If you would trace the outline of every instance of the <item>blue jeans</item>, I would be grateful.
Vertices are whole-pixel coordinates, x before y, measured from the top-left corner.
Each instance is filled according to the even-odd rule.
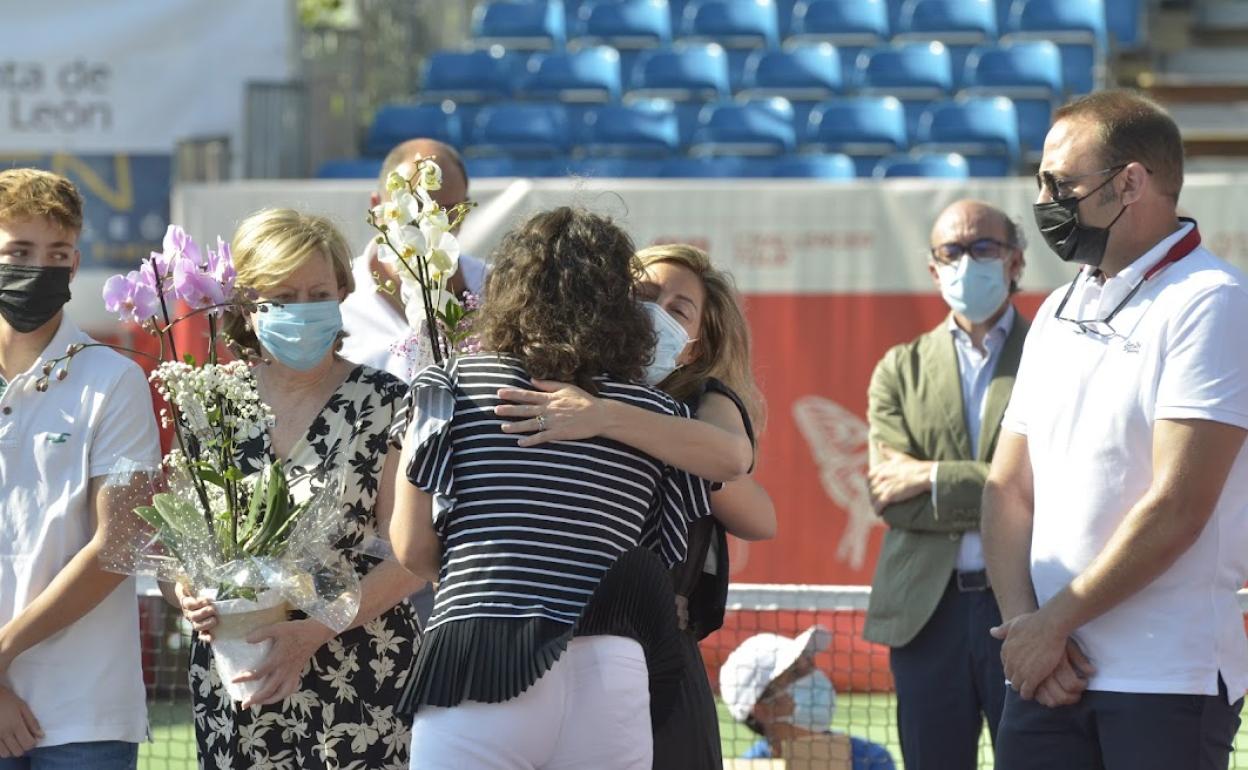
[[[100,741],[75,743],[35,748],[22,757],[15,759],[0,759],[0,770],[88,770],[136,770],[139,744],[120,741]]]

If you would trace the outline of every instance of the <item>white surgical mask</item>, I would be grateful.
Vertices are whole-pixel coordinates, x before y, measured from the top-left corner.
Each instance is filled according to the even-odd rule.
[[[645,369],[644,380],[649,386],[656,386],[680,366],[678,360],[691,340],[682,325],[657,303],[644,302],[643,307],[648,313],[657,338],[652,361]]]
[[[836,696],[833,684],[822,671],[816,670],[792,683],[789,691],[794,703],[794,710],[790,720],[793,725],[815,732],[820,732],[828,730],[834,713]]]
[[[951,265],[937,264],[937,270],[942,296],[951,309],[973,323],[983,322],[1001,307],[1009,295],[1009,287],[1005,272],[1005,262],[1001,259],[979,262],[964,253],[957,263]]]

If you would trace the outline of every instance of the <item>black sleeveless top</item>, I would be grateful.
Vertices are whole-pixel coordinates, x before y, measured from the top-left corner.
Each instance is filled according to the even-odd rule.
[[[688,632],[700,641],[723,626],[729,582],[729,556],[725,527],[712,516],[692,522],[689,528],[687,558],[671,570],[675,593],[688,599]],[[756,451],[757,445],[753,425],[745,405],[736,393],[718,379],[710,378],[704,383],[702,390],[687,402],[692,412],[696,413],[704,396],[712,391],[728,397],[738,408],[748,437]],[[708,559],[714,554],[714,570],[707,571]]]

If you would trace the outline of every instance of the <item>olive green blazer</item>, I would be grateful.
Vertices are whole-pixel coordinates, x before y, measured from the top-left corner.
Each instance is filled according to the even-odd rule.
[[[953,573],[962,532],[979,529],[981,496],[1004,413],[1010,397],[1029,323],[1017,313],[988,388],[977,457],[972,455],[962,400],[961,383],[954,341],[946,322],[912,341],[890,349],[877,366],[870,382],[868,415],[873,463],[880,443],[919,459],[940,462],[934,500],[929,492],[889,506],[881,514],[888,527],[876,567],[864,631],[867,640],[896,647],[909,643],[930,619]]]

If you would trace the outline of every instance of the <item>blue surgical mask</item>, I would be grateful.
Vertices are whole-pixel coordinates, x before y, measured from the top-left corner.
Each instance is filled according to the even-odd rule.
[[[1005,265],[1003,260],[997,259],[979,262],[964,254],[957,263],[948,265],[942,264],[937,265],[937,273],[939,278],[942,296],[951,309],[973,323],[983,322],[993,315],[1003,304],[1009,296],[1009,285],[1005,275]]]
[[[306,371],[319,364],[332,349],[343,327],[339,302],[335,300],[268,306],[267,312],[261,312],[255,318],[256,334],[265,350],[281,363],[295,370]]]
[[[836,696],[833,684],[822,671],[816,670],[792,683],[789,690],[794,702],[794,710],[790,722],[796,726],[815,732],[828,731],[834,713]]]
[[[642,305],[649,315],[657,340],[652,361],[645,369],[644,380],[649,386],[656,386],[680,366],[678,360],[691,340],[681,324],[657,303],[646,302]]]

